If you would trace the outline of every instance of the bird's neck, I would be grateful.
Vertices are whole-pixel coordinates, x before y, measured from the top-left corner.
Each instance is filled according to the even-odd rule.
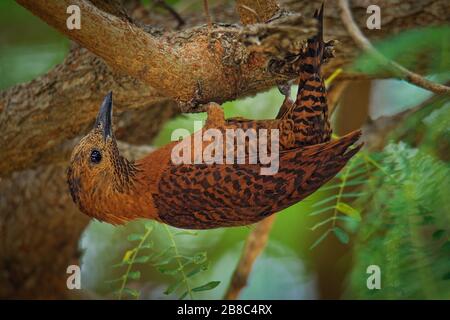
[[[80,179],[80,187],[71,188],[75,194],[74,199],[79,205],[81,210],[90,216],[99,220],[114,224],[122,224],[130,220],[140,218],[152,218],[152,199],[142,179],[142,169],[136,164],[117,154],[113,161],[113,168],[104,174],[99,175],[100,179]],[[77,179],[71,179],[72,184],[77,183]]]
[[[105,189],[109,190],[102,195],[106,198],[100,203],[103,203],[104,209],[97,212],[110,212],[113,214],[105,215],[99,219],[118,224],[134,219],[142,218],[158,220],[157,210],[153,201],[153,195],[158,193],[158,183],[163,172],[167,166],[167,162],[171,160],[167,158],[167,151],[173,146],[169,145],[154,151],[145,157],[133,163],[120,155],[115,163],[113,182]]]

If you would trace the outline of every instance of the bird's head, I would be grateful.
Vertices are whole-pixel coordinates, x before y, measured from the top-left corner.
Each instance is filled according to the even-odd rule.
[[[135,166],[124,158],[120,156],[119,152],[112,128],[112,113],[113,105],[112,94],[110,91],[104,99],[99,111],[93,128],[87,135],[83,137],[75,147],[72,153],[69,167],[67,171],[67,175],[70,192],[74,201],[83,212],[91,216],[98,217],[99,212],[104,212],[105,204],[108,200],[108,196],[114,193],[123,193],[129,190],[131,179],[135,171]]]

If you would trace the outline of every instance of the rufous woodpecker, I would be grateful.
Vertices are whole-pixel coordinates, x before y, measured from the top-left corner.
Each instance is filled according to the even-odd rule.
[[[361,134],[359,129],[332,142],[325,87],[320,70],[323,61],[324,45],[322,34],[323,7],[314,14],[319,21],[319,33],[308,41],[307,46],[299,55],[301,62],[298,93],[295,103],[287,95],[276,120],[251,120],[239,118],[225,119],[221,108],[215,104],[208,105],[208,116],[204,130],[214,128],[225,134],[225,129],[279,129],[279,169],[272,175],[261,175],[262,163],[226,164],[225,158],[223,163],[175,164],[172,160],[172,149],[183,141],[175,141],[160,148],[141,159],[134,162],[129,161],[120,155],[112,128],[112,92],[106,96],[100,108],[94,127],[74,148],[68,170],[68,182],[73,200],[84,213],[99,220],[114,224],[121,224],[134,219],[142,218],[153,219],[179,228],[200,229],[248,225],[257,222],[302,200],[335,176],[360,149],[363,144],[355,145]],[[212,141],[204,142],[200,143],[203,151]],[[249,148],[245,148],[245,158],[249,161]],[[192,154],[196,152],[196,146],[191,144]]]

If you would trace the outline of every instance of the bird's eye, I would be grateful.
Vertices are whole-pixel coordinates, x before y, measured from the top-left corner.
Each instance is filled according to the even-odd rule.
[[[100,151],[96,150],[92,150],[90,157],[90,159],[92,163],[96,164],[100,163],[100,162],[102,159],[102,153],[101,155]]]

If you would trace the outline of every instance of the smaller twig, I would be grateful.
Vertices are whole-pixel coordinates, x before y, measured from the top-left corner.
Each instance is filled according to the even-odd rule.
[[[233,300],[238,298],[242,290],[247,284],[248,279],[255,261],[264,249],[267,243],[269,236],[269,234],[276,217],[275,213],[257,224],[247,238],[245,245],[238,264],[234,272],[229,286],[225,294],[224,299],[229,300]]]
[[[184,25],[185,25],[185,22],[183,18],[179,15],[177,11],[170,6],[170,5],[165,2],[165,0],[153,0],[153,3],[158,6],[168,11],[177,21],[178,25],[177,24],[177,29],[178,29]]]
[[[267,22],[278,12],[280,8],[278,4],[277,0],[263,0],[265,1],[257,0],[236,0],[236,9],[239,15],[241,23],[244,25]]]
[[[447,98],[439,95],[432,95],[432,96],[419,104],[419,105],[393,115],[388,115],[382,116],[373,121],[369,118],[363,127],[365,145],[369,151],[381,151],[386,145],[388,140],[392,138],[392,134],[397,131],[402,133],[401,137],[404,141],[404,135],[406,135],[410,132],[408,129],[399,131],[400,129],[405,122],[405,119],[418,112],[422,109],[446,99]],[[419,130],[414,132],[420,132],[420,128]]]
[[[209,0],[203,0],[203,5],[205,14],[207,18],[207,21],[209,30],[213,29],[212,28],[212,21],[209,10],[208,1]]]
[[[257,12],[251,8],[243,4],[239,5],[239,7],[244,9],[248,11],[254,15],[256,19],[256,21],[257,23],[261,23],[261,20]]]
[[[433,82],[428,80],[422,76],[409,70],[397,63],[387,58],[377,50],[375,48],[371,43],[364,35],[359,28],[354,20],[348,4],[348,0],[337,0],[341,11],[341,19],[346,29],[357,45],[363,50],[377,59],[395,73],[395,75],[404,80],[419,87],[420,87],[438,94],[446,94],[450,93],[450,87]]]
[[[138,254],[144,243],[152,232],[153,231],[153,227],[149,228],[146,228],[146,231],[139,243],[137,247],[134,250],[130,259],[128,263],[128,266],[126,272],[123,277],[122,283],[120,288],[119,291],[118,299],[121,300],[123,296],[129,276],[129,275],[134,264],[134,262]]]
[[[191,300],[193,300],[193,296],[192,289],[188,281],[188,277],[187,277],[182,263],[180,258],[180,254],[174,238],[169,228],[166,224],[163,224],[164,228],[167,233],[173,248],[174,248],[175,258],[179,266],[182,278],[185,285],[188,293]]]

